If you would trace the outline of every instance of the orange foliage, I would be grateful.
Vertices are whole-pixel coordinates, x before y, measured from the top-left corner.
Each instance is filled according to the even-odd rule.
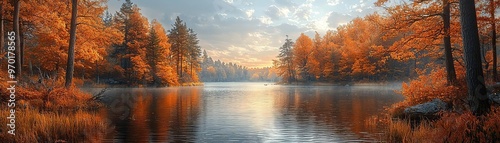
[[[443,45],[443,38],[445,34],[442,15],[443,7],[443,1],[437,0],[435,1],[418,1],[400,4],[386,7],[388,14],[387,19],[379,21],[378,22],[386,31],[383,37],[386,40],[391,39],[395,40],[389,48],[391,57],[397,60],[403,61],[412,60],[410,59],[420,60],[424,58],[431,58],[431,61],[437,61],[437,59],[445,56],[442,49]],[[451,4],[451,12],[450,35],[452,48],[460,48],[462,43],[461,34],[458,16],[458,6]],[[384,5],[384,3],[389,3],[389,0],[379,0],[375,3],[380,6]],[[454,50],[453,55],[455,57],[459,57],[463,54],[458,50]],[[457,0],[449,0],[449,3],[453,3]]]
[[[294,51],[294,55],[293,59],[294,65],[296,65],[298,77],[299,80],[309,80],[309,70],[310,70],[307,65],[309,64],[310,52],[311,54],[313,44],[312,40],[307,36],[302,33],[296,41],[293,51]]]
[[[164,85],[174,86],[179,85],[178,78],[177,73],[176,75],[175,69],[173,69],[170,65],[160,64],[159,64],[157,68],[158,68],[157,76],[161,79],[161,84]]]
[[[467,96],[465,88],[465,82],[462,80],[454,86],[452,85],[448,85],[446,79],[446,70],[442,68],[431,71],[430,75],[422,75],[417,79],[413,80],[408,83],[403,83],[401,93],[405,98],[405,102],[409,105],[413,105],[429,101],[436,98],[442,99],[446,101],[450,101],[459,99],[463,99]],[[461,79],[465,78],[462,75]]]
[[[171,44],[167,42],[169,40],[163,27],[158,21],[154,20],[151,22],[151,26],[149,34],[149,43],[146,52],[148,63],[151,69],[151,74],[153,78],[153,84],[160,84],[156,86],[178,85],[178,76],[175,70],[173,69],[172,64],[168,63],[170,55],[170,50]]]
[[[149,74],[150,70],[150,67],[146,62],[143,57],[139,56],[135,56],[131,58],[132,63],[134,63],[133,67],[132,69],[134,74],[133,79],[135,79],[135,82],[141,83],[142,82],[143,84],[149,82],[151,79],[151,75]]]
[[[57,110],[66,109],[81,109],[92,108],[96,108],[98,107],[93,107],[91,106],[96,106],[98,105],[92,102],[91,101],[92,95],[83,92],[77,88],[73,88],[67,89],[60,87],[62,88],[56,88],[48,93],[48,101],[50,101],[46,103],[45,108],[50,109],[59,109]]]
[[[62,73],[67,61],[67,54],[69,34],[70,5],[62,1],[55,2],[33,1],[26,1],[23,5],[22,9],[27,11],[21,17],[24,21],[28,21],[37,30],[30,31],[35,38],[26,38],[26,60],[31,62],[33,66],[41,68],[41,72],[58,73]],[[114,28],[106,27],[101,18],[106,8],[104,0],[96,0],[92,1],[81,1],[78,6],[78,19],[77,37],[75,52],[75,75],[81,75],[80,71],[89,71],[93,69],[96,61],[103,61],[107,53],[106,48],[110,46],[113,42],[118,40],[120,36]]]
[[[361,18],[357,18],[346,25],[338,27],[336,31],[328,31],[322,38],[317,32],[313,40],[303,34],[297,39],[293,49],[293,54],[287,57],[293,57],[293,64],[282,64],[281,66],[275,66],[279,69],[278,73],[289,73],[293,76],[281,74],[285,81],[293,78],[290,77],[295,77],[302,81],[320,80],[327,81],[351,81],[374,80],[383,79],[378,77],[382,77],[383,74],[387,75],[390,71],[387,65],[390,61],[390,54],[385,42],[382,38],[384,34],[384,29],[375,22],[387,20],[379,14],[374,14]],[[287,66],[292,66],[295,71],[287,71]],[[287,51],[281,51],[279,57],[285,55]]]
[[[482,142],[492,142],[500,140],[500,107],[492,107],[491,112],[484,116],[477,117],[469,111],[465,111],[464,113],[454,113],[448,112],[442,113],[440,120],[429,122],[423,122],[417,127],[411,127],[410,123],[402,121],[389,121],[389,127],[387,136],[389,142]]]
[[[316,32],[315,36],[313,40],[313,48],[311,52],[311,56],[309,56],[309,61],[307,65],[308,69],[310,69],[310,73],[314,76],[315,79],[320,79],[324,77],[324,73],[323,70],[325,69],[326,63],[329,60],[323,60],[328,58],[328,52],[324,52],[327,51],[328,51],[327,46],[326,47],[322,41],[321,36]]]

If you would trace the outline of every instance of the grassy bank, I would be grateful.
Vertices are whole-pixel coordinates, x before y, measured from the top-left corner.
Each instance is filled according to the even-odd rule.
[[[468,108],[467,103],[467,94],[465,81],[463,76],[458,77],[458,82],[453,85],[448,85],[446,79],[446,73],[443,69],[432,71],[429,75],[423,75],[416,79],[408,83],[403,83],[400,93],[405,97],[404,101],[395,104],[388,108],[386,120],[381,123],[387,127],[386,134],[386,140],[389,142],[477,142],[495,142],[500,141],[500,107],[497,105],[493,105],[490,112],[486,115],[477,117],[472,114]],[[430,101],[436,98],[446,102],[451,106],[449,109],[438,114],[439,118],[434,120],[424,120],[418,123],[407,118],[402,117],[403,110],[407,107]],[[462,72],[458,75],[464,75]]]
[[[5,130],[0,133],[0,140],[3,142],[99,142],[104,136],[106,128],[106,122],[101,118],[95,114],[87,111],[78,111],[71,113],[66,112],[62,113],[40,111],[36,109],[23,109],[16,111],[16,121],[15,136],[7,133]],[[0,123],[8,123],[9,121],[5,117],[9,116],[9,112],[6,110],[0,110],[0,116],[1,114]]]
[[[201,86],[205,85],[201,82],[190,82],[186,83],[183,83],[179,86]]]
[[[46,80],[41,82],[24,82],[16,85],[15,102],[15,136],[7,132],[10,128],[5,125],[12,120],[5,118],[10,116],[10,109],[7,105],[7,101],[11,96],[3,93],[10,93],[6,90],[9,85],[3,82],[0,85],[1,100],[0,107],[0,124],[1,122],[0,142],[98,142],[103,139],[104,134],[107,129],[107,122],[95,112],[102,107],[102,103],[92,100],[92,95],[84,92],[75,87],[67,89],[63,86],[62,81],[52,80]]]
[[[500,141],[500,107],[492,107],[491,112],[484,116],[476,117],[471,112],[457,113],[447,112],[442,114],[440,119],[433,121],[425,121],[416,126],[412,126],[409,121],[399,120],[393,120],[389,121],[388,129],[386,134],[388,142],[407,142],[411,143],[418,142],[496,142]]]

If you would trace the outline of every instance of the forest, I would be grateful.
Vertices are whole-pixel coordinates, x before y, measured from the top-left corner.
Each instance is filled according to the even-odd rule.
[[[387,14],[374,13],[361,18],[357,18],[334,30],[330,30],[323,36],[317,34],[312,38],[302,33],[295,41],[287,37],[274,63],[284,83],[320,81],[339,82],[362,82],[405,81],[417,78],[421,75],[427,75],[433,71],[446,70],[448,82],[455,83],[458,78],[463,79],[465,65],[458,7],[458,1],[420,1],[392,6],[386,6],[387,1],[378,0],[377,5],[385,8]],[[491,18],[495,16],[491,11],[489,1],[479,1],[477,12],[479,13],[478,18],[479,34],[481,45],[481,59],[483,69],[486,73],[486,80],[492,82],[497,78],[496,51],[496,35],[498,18]],[[443,3],[450,3],[444,7]]]
[[[80,84],[89,83],[95,83],[120,84],[130,86],[174,86],[191,82],[200,82],[197,74],[200,70],[201,49],[195,31],[191,29],[178,17],[170,30],[166,31],[156,19],[149,21],[141,14],[140,9],[129,0],[125,2],[116,14],[112,14],[106,11],[106,1],[100,0],[98,1],[81,1],[77,11],[78,15],[77,28],[74,36],[78,37],[75,42],[67,40],[70,36],[69,21],[71,17],[71,5],[66,1],[51,2],[35,1],[21,1],[22,5],[19,9],[19,32],[20,40],[19,49],[21,54],[19,62],[20,66],[17,70],[18,77],[36,77],[40,79],[48,78],[56,80],[64,78],[68,61],[68,48],[63,48],[70,44],[75,45],[73,59],[75,82]],[[6,17],[1,19],[12,19],[12,13],[15,7],[5,5],[2,16]],[[3,33],[14,26],[8,21],[2,29]],[[5,57],[2,57],[2,64],[6,64]],[[63,11],[58,9],[68,9]]]
[[[389,126],[388,141],[393,142],[485,142],[498,140],[500,131],[497,127],[500,115],[496,95],[498,91],[497,40],[499,26],[498,9],[500,5],[500,1],[496,0],[439,0],[418,0],[409,2],[405,1],[378,0],[374,5],[384,8],[384,12],[376,12],[361,18],[357,18],[344,25],[329,31],[323,37],[317,33],[313,38],[303,34],[293,40],[287,36],[284,43],[280,48],[280,53],[273,62],[283,83],[287,84],[323,81],[337,83],[351,83],[397,81],[404,81],[400,92],[406,99],[387,108],[389,117],[380,120]],[[435,99],[441,99],[451,108],[431,116],[418,115],[414,117],[406,114],[406,109],[415,105],[420,105],[430,102]],[[400,117],[404,120],[393,120]]]
[[[284,35],[285,43],[281,46],[272,67],[249,68],[232,61],[213,60],[201,46],[195,29],[191,29],[178,15],[172,23],[172,28],[168,30],[156,19],[149,20],[141,13],[141,9],[129,0],[125,0],[120,9],[114,14],[107,12],[107,0],[73,0],[69,1],[27,0],[2,0],[0,6],[0,41],[1,49],[0,66],[1,71],[9,71],[9,45],[15,45],[15,63],[13,71],[17,83],[16,100],[19,120],[18,124],[30,125],[39,122],[44,123],[34,127],[20,126],[16,132],[25,135],[12,137],[4,133],[0,134],[0,140],[10,142],[56,142],[58,138],[71,142],[85,141],[89,138],[97,140],[107,129],[104,119],[98,117],[95,111],[104,105],[99,100],[101,94],[93,95],[82,91],[81,87],[162,87],[199,85],[203,82],[263,81],[291,84],[322,82],[344,84],[372,82],[382,83],[392,81],[403,81],[400,94],[406,99],[387,108],[387,117],[380,119],[381,124],[387,125],[388,142],[484,142],[500,140],[500,102],[496,102],[492,96],[500,92],[497,61],[497,43],[500,0],[416,0],[412,1],[378,0],[375,5],[385,10],[354,19],[348,23],[321,35],[317,31],[313,38],[305,34],[295,37]],[[415,124],[402,114],[405,108],[434,100],[441,99],[450,105],[449,109],[438,114],[436,119],[430,119]],[[0,86],[1,98],[5,102],[13,97],[3,93],[11,93],[8,82],[1,82]],[[10,77],[7,72],[1,72],[0,81],[8,81]],[[64,133],[59,138],[51,136],[53,132]],[[5,34],[12,31],[16,33],[14,38]],[[1,115],[7,115],[11,111],[1,110]],[[0,122],[7,123],[7,118],[1,118]],[[62,126],[54,123],[64,121]]]
[[[199,75],[201,76],[201,81],[206,82],[229,82],[256,81],[260,81],[277,82],[279,79],[276,72],[276,69],[272,67],[256,68],[249,68],[229,62],[230,63],[226,63],[219,60],[214,61],[211,57],[210,58],[206,52],[207,51],[203,51],[201,66],[201,71]]]

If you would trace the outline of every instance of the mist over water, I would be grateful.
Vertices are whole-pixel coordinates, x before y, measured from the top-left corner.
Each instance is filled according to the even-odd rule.
[[[114,89],[108,92],[104,102],[110,106],[101,114],[108,119],[114,129],[108,132],[106,141],[123,142],[163,141],[214,142],[228,141],[273,142],[303,142],[307,141],[320,142],[359,141],[378,141],[383,140],[383,130],[379,127],[371,126],[367,124],[366,120],[382,113],[385,107],[402,100],[402,96],[393,91],[400,89],[401,84],[375,85],[367,84],[344,86],[311,86],[289,85],[273,85],[269,83],[245,83],[232,82],[228,83],[205,83],[205,86],[195,87],[173,87],[157,89]]]

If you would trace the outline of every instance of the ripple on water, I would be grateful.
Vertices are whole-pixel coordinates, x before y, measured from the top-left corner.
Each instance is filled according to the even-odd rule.
[[[104,116],[110,119],[115,130],[108,133],[106,142],[246,142],[375,142],[380,141],[383,134],[380,130],[366,125],[365,120],[383,111],[383,107],[402,100],[402,97],[394,93],[394,87],[374,86],[301,86],[286,86],[272,85],[264,86],[264,83],[206,83],[204,87],[180,87],[156,89],[118,90],[109,93],[108,104],[119,99],[112,99],[120,97],[119,102],[123,102],[124,111],[110,108]],[[130,96],[126,101],[121,95]],[[127,116],[123,120],[119,117],[123,115]]]

